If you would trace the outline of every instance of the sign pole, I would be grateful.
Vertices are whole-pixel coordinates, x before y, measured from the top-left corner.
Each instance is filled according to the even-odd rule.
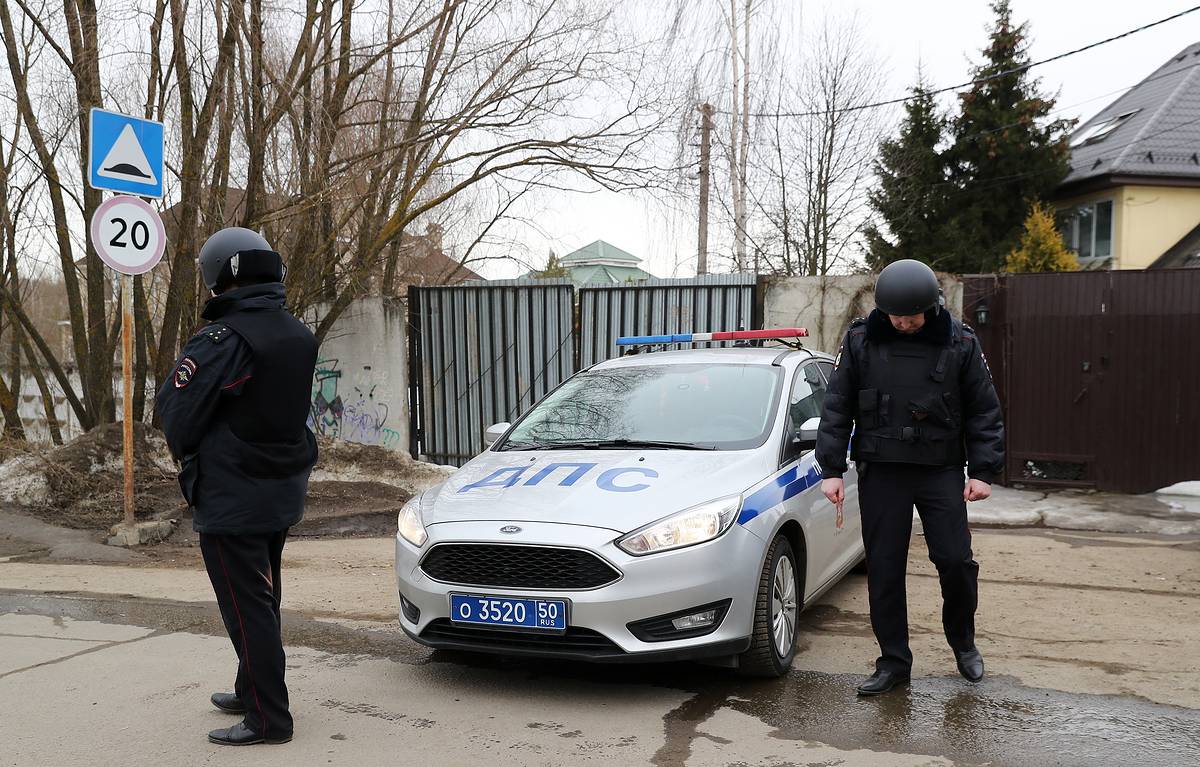
[[[132,306],[133,276],[128,274],[122,274],[121,281],[123,399],[124,503],[125,524],[131,528],[134,524],[134,440],[133,417],[133,310]]]
[[[163,123],[92,107],[89,114],[89,141],[87,151],[87,183],[93,189],[119,193],[97,207],[89,224],[91,239],[102,262],[122,274],[120,282],[123,388],[124,525],[127,533],[135,527],[133,394],[133,275],[147,273],[159,262],[165,249],[166,233],[160,216],[144,198],[163,198],[165,163],[165,127]]]

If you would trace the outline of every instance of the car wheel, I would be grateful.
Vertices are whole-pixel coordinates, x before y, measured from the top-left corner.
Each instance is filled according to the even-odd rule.
[[[757,594],[750,648],[739,656],[739,672],[747,676],[778,677],[787,672],[794,658],[798,618],[801,606],[800,579],[796,557],[788,540],[779,534],[772,543],[761,574]]]

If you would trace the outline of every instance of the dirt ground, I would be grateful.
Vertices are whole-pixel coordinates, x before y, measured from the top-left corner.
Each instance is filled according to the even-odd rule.
[[[1135,697],[1200,710],[1200,537],[1196,515],[1154,499],[1122,498],[1115,508],[1078,509],[1078,499],[1002,489],[983,523],[1036,526],[976,529],[974,548],[982,569],[977,636],[990,673],[1032,687],[1068,692]],[[54,451],[31,451],[0,444],[0,590],[83,595],[115,595],[209,604],[213,598],[175,481],[175,469],[160,435],[148,429],[138,429],[139,514],[180,518],[176,533],[164,544],[131,550],[101,545],[102,531],[115,521],[121,472],[119,427],[107,427]],[[285,607],[309,618],[394,634],[398,643],[408,642],[395,627],[396,605],[391,536],[397,511],[414,493],[441,480],[451,470],[412,461],[407,455],[356,444],[321,442],[321,458],[313,473],[305,521],[295,528],[285,553]],[[869,626],[864,578],[851,575],[804,614],[797,669],[836,674],[868,674],[877,651]],[[953,659],[941,636],[939,585],[918,529],[910,556],[909,608],[916,677],[953,677]],[[1097,526],[1108,532],[1062,529],[1073,525]],[[1158,504],[1147,512],[1129,505],[1134,502]]]
[[[1200,710],[1200,537],[1026,529],[976,531],[975,552],[982,569],[977,639],[992,675],[1012,678],[1029,687],[1102,695],[1128,696]],[[285,549],[284,607],[311,617],[353,627],[394,632],[398,643],[407,641],[395,627],[396,604],[391,538],[295,539]],[[212,595],[194,547],[159,545],[130,562],[110,564],[71,564],[39,559],[0,559],[0,588],[17,591],[123,595],[190,602],[212,602]],[[851,575],[804,614],[797,668],[828,673],[869,673],[876,651],[868,621],[864,577]],[[940,601],[936,576],[917,532],[910,557],[909,606],[916,677],[954,677],[953,659],[940,633]]]
[[[65,446],[34,446],[7,440],[0,441],[0,504],[61,527],[94,532],[97,539],[121,518],[123,483],[122,425],[110,424],[88,432]],[[406,453],[325,439],[319,441],[319,458],[311,478],[305,522],[295,530],[295,535],[381,535],[394,527],[395,514],[413,494],[442,480],[451,470],[412,460]],[[135,425],[135,512],[138,519],[180,519],[173,543],[185,546],[194,542],[187,509],[179,490],[176,467],[161,433],[140,423]]]

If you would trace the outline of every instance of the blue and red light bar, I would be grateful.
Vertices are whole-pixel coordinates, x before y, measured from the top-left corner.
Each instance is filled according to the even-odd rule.
[[[773,328],[771,329],[720,332],[619,337],[616,341],[617,346],[729,341],[748,340],[762,340],[807,337],[809,332],[804,328]]]

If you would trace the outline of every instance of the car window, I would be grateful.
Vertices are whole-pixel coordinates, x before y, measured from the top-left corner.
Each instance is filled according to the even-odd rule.
[[[834,370],[834,365],[830,362],[822,360],[815,363],[824,376],[826,382],[830,381]]]
[[[592,370],[571,378],[540,403],[517,424],[499,449],[520,449],[524,446],[563,442],[624,440],[678,442],[724,449],[744,449],[762,446],[770,431],[779,397],[781,370],[771,365],[701,364],[643,365]]]
[[[793,429],[798,429],[808,419],[814,417],[820,417],[826,388],[826,384],[817,363],[807,363],[800,368],[796,375],[789,401],[789,413],[792,423]]]

